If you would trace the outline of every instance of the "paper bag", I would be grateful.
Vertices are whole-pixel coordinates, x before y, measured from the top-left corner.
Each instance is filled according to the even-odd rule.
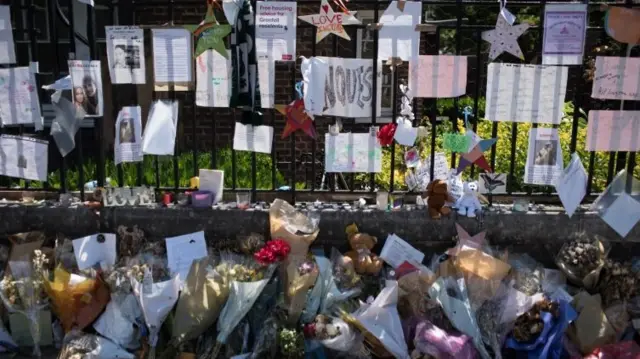
[[[277,198],[272,204],[269,211],[270,228],[271,238],[273,239],[280,238],[284,240],[290,245],[291,249],[290,255],[306,255],[311,244],[316,238],[320,230],[316,228],[315,232],[308,234],[298,234],[292,233],[286,228],[287,222],[285,216],[304,216],[304,214],[296,211],[295,208],[285,201]]]
[[[193,261],[192,265],[177,303],[173,325],[173,337],[181,341],[196,338],[215,323],[229,295],[229,289],[228,284],[224,278],[220,277],[216,279],[207,277],[207,267],[209,263],[209,258],[205,258]]]
[[[567,330],[567,334],[578,347],[583,354],[589,354],[596,348],[615,342],[616,338],[616,333],[614,329],[610,324],[604,312],[601,307],[601,300],[600,295],[590,295],[586,292],[582,292],[574,297],[573,306],[579,314],[578,318],[574,322]]]

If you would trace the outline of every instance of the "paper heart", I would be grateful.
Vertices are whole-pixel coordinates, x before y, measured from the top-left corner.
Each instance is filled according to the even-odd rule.
[[[323,9],[325,13],[328,13],[329,6],[327,5],[322,5],[322,9]]]

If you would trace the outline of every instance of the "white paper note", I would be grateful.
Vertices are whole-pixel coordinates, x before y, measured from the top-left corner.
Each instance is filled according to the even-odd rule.
[[[297,4],[294,2],[270,1],[258,1],[256,4],[256,54],[261,58],[266,57],[272,61],[295,61],[296,47]]]
[[[191,42],[192,38],[192,33],[185,29],[152,29],[154,77],[156,83],[188,83],[192,81],[192,46]]]
[[[116,248],[116,235],[109,233],[104,233],[83,237],[72,241],[78,269],[83,270],[90,268],[97,265],[104,269],[109,268],[115,265],[117,255]]]
[[[394,234],[390,234],[387,238],[380,254],[380,256],[383,260],[394,268],[396,268],[406,261],[415,264],[421,264],[424,258],[424,253],[418,250],[405,241]]]
[[[529,134],[528,152],[523,183],[539,185],[555,185],[562,174],[564,170],[563,166],[562,151],[559,140],[557,128],[531,128]]]
[[[13,37],[13,33],[11,24],[11,19],[10,6],[0,6],[0,28],[0,64],[11,64],[16,63],[15,46]]]
[[[304,90],[303,94],[306,111],[310,114],[318,115],[322,115],[325,100],[324,97],[326,83],[325,79],[327,78],[329,68],[327,63],[318,57],[304,58],[303,56],[301,64],[301,70],[304,86]]]
[[[178,116],[178,101],[171,102],[157,101],[151,106],[148,117],[142,140],[142,150],[144,154],[163,155],[174,155],[175,141],[177,132]]]
[[[145,66],[144,37],[142,28],[135,26],[105,26],[107,44],[106,45],[110,76],[112,84],[145,84]]]
[[[184,281],[187,277],[193,261],[206,257],[208,255],[204,232],[202,231],[185,235],[167,238],[165,240],[166,244],[168,265],[172,275],[178,274],[181,280]]]
[[[394,138],[399,144],[407,146],[413,146],[417,137],[418,133],[418,128],[410,126],[406,126],[403,124],[398,124],[394,136]]]
[[[224,182],[224,171],[220,170],[199,169],[199,190],[207,191],[211,191],[215,196],[215,203],[222,201],[223,196]]]
[[[129,107],[123,107],[120,111],[115,126],[114,161],[116,165],[123,162],[141,162],[143,159],[142,146],[141,148],[142,137],[141,108],[138,106],[133,106]]]
[[[104,104],[103,98],[101,72],[101,66],[100,61],[88,61],[70,60],[68,64],[73,86],[72,95],[74,105],[79,109],[83,110],[87,117],[102,117]]]
[[[488,68],[486,94],[486,104],[485,115],[488,120],[495,121],[541,123],[553,124],[560,124],[565,99],[568,74],[568,68],[559,66],[524,65],[500,63],[489,63]]]
[[[382,150],[377,138],[369,133],[361,133],[357,134],[351,133],[342,133],[335,135],[325,134],[325,172],[329,173],[338,172],[373,172],[377,173],[382,171]]]
[[[228,108],[231,95],[231,82],[230,78],[231,70],[231,58],[224,58],[219,52],[212,50],[207,50],[196,58],[196,105],[203,107],[221,107]]]
[[[420,37],[420,32],[415,30],[416,25],[421,24],[422,8],[422,2],[416,1],[405,1],[403,10],[398,9],[398,1],[392,1],[379,19],[379,23],[383,25],[378,34],[378,59],[386,61],[390,58],[395,57],[402,59],[404,61],[412,61],[419,55]]]
[[[246,151],[270,154],[272,150],[272,143],[274,132],[273,126],[259,126],[245,125],[236,121],[234,135],[233,149],[239,151]]]
[[[42,124],[43,120],[41,114],[37,88],[34,74],[30,72],[29,67],[10,68],[0,69],[0,123],[2,126],[23,124],[35,124],[36,128],[42,128]]]
[[[409,88],[413,90],[416,98],[447,98],[463,96],[466,92],[467,78],[467,56],[461,56],[440,55],[438,56],[424,55],[416,58],[409,64],[410,69],[409,84]]]
[[[577,153],[573,153],[570,162],[556,183],[556,190],[560,199],[564,206],[568,216],[571,218],[575,211],[579,206],[586,193],[586,191],[588,176],[579,156]]]
[[[628,100],[635,101],[640,101],[640,58],[626,57],[603,57],[597,56],[595,64],[595,70],[593,82],[592,97],[599,99]]]
[[[622,238],[626,237],[640,219],[640,203],[625,192],[619,194],[617,199],[609,206],[601,217],[604,221],[616,231]]]
[[[257,60],[258,76],[262,108],[274,108],[275,100],[275,62],[269,58],[261,58]]]
[[[558,65],[581,65],[584,49],[586,34],[588,12],[586,4],[577,4],[546,4],[544,18],[543,59],[543,64]]]
[[[48,170],[48,141],[38,139],[29,137],[23,137],[8,135],[2,135],[0,138],[0,175],[39,181],[46,181]]]

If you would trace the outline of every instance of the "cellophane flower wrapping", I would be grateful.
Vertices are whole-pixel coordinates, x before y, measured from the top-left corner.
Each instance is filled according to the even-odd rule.
[[[282,323],[282,318],[286,317],[286,311],[278,305],[283,299],[279,294],[281,293],[280,276],[272,276],[270,281],[265,287],[248,313],[245,319],[249,324],[252,339],[252,348],[250,354],[250,358],[258,359],[265,357],[273,357],[277,351],[277,336]]]
[[[392,280],[388,280],[385,286],[372,303],[363,305],[354,315],[357,322],[360,323],[365,330],[379,340],[386,350],[397,358],[404,359],[409,357],[408,348],[404,336],[402,325],[397,307],[398,299],[398,283]]]
[[[74,359],[78,358],[89,359],[135,359],[136,356],[119,347],[118,345],[107,339],[97,335],[87,334],[77,330],[73,330],[65,335],[62,348],[58,357],[60,359]]]
[[[355,353],[363,351],[363,344],[364,338],[358,331],[358,330],[340,318],[336,317],[330,317],[333,332],[329,334],[334,336],[327,338],[313,338],[327,348],[338,352],[347,353]],[[312,323],[305,328],[312,327],[315,331],[318,324]]]
[[[343,302],[360,294],[364,285],[360,275],[356,273],[353,263],[349,258],[342,255],[336,248],[332,248],[330,257],[331,265],[331,273],[324,277],[323,290],[320,313],[329,313],[334,305],[338,303]]]
[[[515,349],[520,354],[524,354],[530,359],[546,358],[553,359],[560,359],[564,356],[563,335],[565,331],[573,321],[577,318],[577,314],[569,302],[565,301],[558,303],[559,312],[556,318],[553,313],[546,312],[540,312],[540,318],[544,326],[541,332],[535,340],[528,342],[518,342],[513,335],[509,336],[505,344],[507,348]]]
[[[315,284],[319,274],[319,269],[313,257],[309,255],[304,256],[299,256],[289,257],[286,264],[285,289],[285,294],[284,298],[286,307],[288,311],[287,322],[291,325],[297,324],[307,301],[309,290]]]
[[[451,322],[459,331],[473,338],[473,342],[482,358],[489,359],[491,358],[484,345],[481,333],[476,320],[476,316],[471,306],[467,292],[464,279],[456,279],[452,277],[439,277],[429,289],[429,296],[440,304]]]
[[[477,358],[477,352],[473,344],[473,339],[467,335],[456,332],[447,332],[427,320],[421,320],[416,327],[416,334],[413,342],[416,349],[423,353],[439,359],[473,359]]]
[[[322,254],[321,251],[314,252],[314,257],[318,271],[318,275],[315,284],[307,296],[306,303],[301,316],[301,321],[304,323],[308,323],[312,321],[318,312],[321,306],[322,300],[325,296],[326,290],[325,286],[331,281],[332,272],[331,267],[331,261]]]
[[[265,287],[268,283],[275,269],[275,265],[270,265],[266,267],[259,265],[251,257],[229,255],[228,261],[223,259],[222,263],[214,268],[218,273],[228,278],[229,288],[229,296],[218,318],[217,327],[218,332],[217,341],[220,344],[225,344],[228,338],[231,333],[252,307]]]
[[[181,281],[177,275],[168,280],[154,283],[153,277],[150,268],[145,267],[142,281],[140,281],[137,273],[131,273],[130,279],[134,294],[141,308],[149,333],[148,338],[148,342],[150,346],[150,357],[154,357],[159,332],[162,325],[171,310],[177,302],[180,289]]]
[[[554,259],[557,266],[566,276],[570,282],[587,290],[594,290],[599,282],[600,273],[605,264],[606,259],[610,248],[609,243],[602,238],[595,236],[591,236],[585,233],[577,233],[572,235],[562,247]]]
[[[635,341],[632,340],[628,341],[623,341],[616,343],[606,345],[593,351],[593,353],[583,356],[582,355],[572,356],[572,359],[636,359],[640,357],[640,346]]]
[[[206,330],[215,323],[229,295],[229,288],[227,279],[213,270],[214,264],[212,260],[207,257],[192,262],[191,268],[185,282],[176,307],[173,324],[173,338],[180,342],[198,337]]]
[[[272,239],[283,239],[290,245],[291,251],[291,255],[297,255],[302,256],[306,255],[312,242],[315,240],[319,232],[319,213],[313,212],[308,215],[296,210],[295,208],[285,201],[277,198],[271,205],[269,211],[270,233]]]
[[[40,357],[41,353],[40,348],[41,334],[40,330],[39,317],[40,311],[47,307],[48,302],[45,291],[45,277],[47,273],[45,266],[48,260],[40,250],[36,250],[31,261],[8,262],[11,270],[11,274],[7,274],[0,282],[0,297],[6,308],[11,312],[19,313],[27,318],[31,335],[34,343],[33,352],[33,356]]]

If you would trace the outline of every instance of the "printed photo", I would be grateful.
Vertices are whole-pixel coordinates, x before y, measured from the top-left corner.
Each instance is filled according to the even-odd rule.
[[[114,60],[112,66],[115,69],[130,69],[132,70],[140,68],[141,58],[141,52],[140,46],[134,45],[118,44],[114,46],[113,55],[114,53]]]
[[[535,140],[535,154],[534,165],[539,166],[555,166],[557,161],[557,147],[558,143],[557,141],[541,140]]]
[[[111,81],[114,84],[145,84],[145,77],[144,38],[142,29],[134,26],[105,26],[108,67]]]
[[[133,118],[123,118],[120,124],[119,132],[120,140],[120,144],[129,143],[135,143],[136,141],[135,131],[134,120]]]
[[[76,108],[79,113],[84,113],[86,117],[99,117],[103,115],[103,100],[100,61],[78,61],[74,60],[69,62],[69,69],[73,86],[73,102]]]

